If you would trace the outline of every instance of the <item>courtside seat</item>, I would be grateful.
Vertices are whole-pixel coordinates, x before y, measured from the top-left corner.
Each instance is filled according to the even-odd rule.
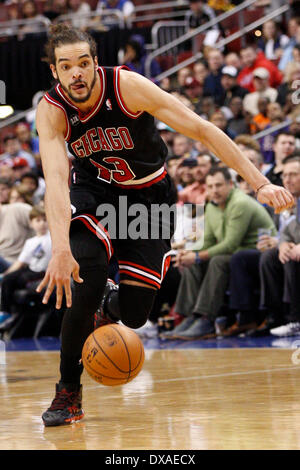
[[[61,320],[59,312],[55,310],[55,296],[53,293],[47,305],[42,304],[42,294],[36,292],[36,288],[40,281],[29,282],[25,289],[15,290],[12,310],[14,312],[14,321],[8,328],[1,332],[4,340],[8,340],[19,337],[32,337],[37,338],[48,329],[50,328],[52,336],[58,336],[59,334]]]

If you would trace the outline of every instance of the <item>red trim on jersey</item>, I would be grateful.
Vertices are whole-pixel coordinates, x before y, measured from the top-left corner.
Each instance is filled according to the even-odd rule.
[[[163,281],[170,267],[171,259],[171,255],[168,255],[164,258],[162,266],[161,281]]]
[[[97,70],[98,72],[101,84],[101,93],[100,93],[96,103],[92,109],[87,115],[83,114],[81,110],[77,106],[73,104],[64,92],[64,91],[59,83],[56,87],[56,91],[67,103],[69,105],[78,111],[78,115],[81,122],[85,123],[98,112],[101,107],[103,103],[106,92],[107,87],[106,74],[106,70],[99,66]]]
[[[107,254],[108,259],[109,261],[112,255],[113,255],[114,251],[110,237],[108,232],[97,219],[97,218],[90,214],[83,214],[74,217],[70,220],[73,221],[78,220],[84,223],[89,230],[95,234],[100,241],[102,241],[105,247]],[[93,220],[94,223],[104,232],[108,239],[109,243],[109,246],[108,243],[103,236],[99,236],[99,235],[96,230],[91,224],[84,216],[88,217]]]
[[[70,126],[67,114],[65,108],[58,102],[47,93],[49,92],[46,92],[44,96],[45,99],[48,103],[53,105],[57,107],[63,111],[64,113],[66,124],[66,132],[64,136],[64,138],[67,142],[69,140],[71,132],[70,131]]]
[[[160,288],[160,284],[150,279],[136,273],[134,273],[125,269],[120,269],[119,272],[121,274],[125,274],[131,277],[133,277],[143,281],[144,283],[156,286],[159,290]]]
[[[118,104],[122,112],[131,118],[136,119],[143,114],[143,111],[138,112],[134,112],[130,111],[126,105],[122,96],[119,84],[119,71],[122,69],[130,70],[128,67],[124,66],[116,66],[118,67],[114,67],[114,79],[113,79],[115,94]]]
[[[120,265],[122,264],[139,268],[140,269],[154,275],[160,279],[161,278],[161,274],[143,266],[136,263],[131,262],[122,260],[118,260],[118,264]]]
[[[148,187],[162,180],[166,176],[167,172],[166,169],[162,174],[152,180],[149,181],[143,184],[129,185],[124,185],[117,183],[113,183],[114,185],[125,189],[139,189],[143,188]]]

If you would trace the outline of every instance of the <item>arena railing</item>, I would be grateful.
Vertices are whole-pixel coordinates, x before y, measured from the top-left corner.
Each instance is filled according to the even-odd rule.
[[[213,19],[206,23],[184,34],[180,37],[172,41],[168,44],[162,46],[150,53],[147,58],[145,62],[145,69],[146,75],[149,79],[151,75],[151,63],[155,57],[159,56],[171,51],[175,47],[180,45],[187,41],[191,40],[200,34],[208,30],[217,25],[223,21],[253,5],[257,0],[247,0],[238,6],[222,14],[217,16]],[[158,21],[153,27],[152,41],[154,45],[157,45],[158,40],[156,34],[161,25]],[[160,76],[155,78],[155,80],[161,80]]]
[[[273,134],[273,133],[284,129],[292,123],[291,119],[286,119],[286,120],[276,125],[262,131],[252,136],[255,140],[258,140],[271,134]]]
[[[185,15],[188,7],[189,7],[189,2],[186,0],[182,0],[172,1],[172,0],[167,2],[151,3],[148,4],[135,6],[135,9],[132,17],[127,19],[126,22],[128,28],[131,28],[134,23],[140,22],[160,20],[166,18],[170,19],[171,18],[181,17]],[[176,8],[175,11],[153,13],[153,11],[169,9]],[[149,12],[149,14],[142,15],[140,14],[145,12],[145,13]]]
[[[103,24],[105,26],[118,25],[121,30],[126,26],[123,13],[116,9],[110,10],[93,11],[81,14],[80,17],[73,13],[59,16],[55,21],[55,23],[63,21],[76,21],[84,19],[88,20],[95,17],[102,18],[99,21],[99,25]],[[35,26],[39,25],[39,29],[32,32],[35,33],[41,33],[47,31],[51,22],[48,18],[40,18],[38,19],[26,19],[5,21],[0,23],[0,37],[7,37],[15,35],[23,34],[21,27],[33,25]],[[28,32],[23,35],[31,34],[33,33]]]
[[[31,26],[31,25],[36,27],[39,26],[38,30],[35,30],[36,33],[46,31],[49,26],[51,22],[48,18],[44,17],[36,19],[24,19],[16,20],[4,21],[0,23],[0,37],[5,37],[15,35],[19,35],[22,31],[21,27]]]
[[[36,110],[36,107],[33,107],[26,110],[27,111],[18,112],[13,115],[12,116],[2,120],[0,120],[0,130],[6,127],[8,127],[20,121],[28,118],[29,114],[30,114]]]
[[[90,19],[99,17],[99,25],[103,24],[105,26],[115,25],[117,24],[120,29],[124,29],[126,25],[125,20],[123,13],[119,10],[115,9],[110,9],[112,10],[91,11],[87,13],[81,14],[79,18],[75,13],[71,13],[59,16],[55,21],[56,23],[58,22],[72,20],[78,21],[79,20],[85,19],[88,21]],[[87,26],[92,26],[88,22],[87,22]]]
[[[217,42],[214,46],[217,49],[222,49],[226,45],[242,37],[246,34],[257,28],[269,20],[281,15],[290,9],[290,5],[285,5],[270,13],[246,26],[245,26],[240,30]],[[156,51],[149,54],[145,62],[146,77],[150,77],[150,69],[152,60],[159,55],[175,46],[176,46],[187,40],[193,38],[196,30],[182,36],[182,38],[175,40],[170,44],[162,47]],[[172,67],[155,77],[151,78],[159,82],[159,81],[176,73],[182,68],[190,65],[203,58],[203,52],[198,52],[187,59]],[[211,20],[210,25],[214,24]],[[198,35],[200,28],[198,28]]]

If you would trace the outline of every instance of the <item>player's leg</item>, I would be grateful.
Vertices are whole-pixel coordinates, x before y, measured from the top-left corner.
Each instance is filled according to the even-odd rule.
[[[104,313],[109,319],[114,321],[121,320],[123,324],[131,328],[136,329],[144,325],[149,317],[156,296],[157,288],[148,285],[140,282],[121,280],[118,288],[111,290],[106,298]]]
[[[71,246],[72,252],[80,267],[80,276],[85,280],[82,284],[74,282],[72,288],[72,307],[66,310],[63,319],[61,337],[61,356],[60,369],[61,377],[57,389],[56,396],[51,406],[43,415],[44,425],[53,426],[69,423],[82,418],[83,414],[81,407],[81,392],[80,379],[83,368],[80,362],[82,348],[86,339],[94,328],[94,314],[100,303],[106,283],[108,260],[106,251],[100,239],[82,224],[76,221],[76,230],[71,230]]]
[[[135,240],[133,244],[128,240],[122,247],[116,255],[119,261],[120,283],[118,288],[114,287],[107,293],[103,305],[102,314],[104,318],[108,318],[115,321],[119,319],[127,326],[134,329],[142,327],[146,322],[152,310],[153,304],[158,290],[170,264],[169,243],[163,240],[146,240],[141,241]]]

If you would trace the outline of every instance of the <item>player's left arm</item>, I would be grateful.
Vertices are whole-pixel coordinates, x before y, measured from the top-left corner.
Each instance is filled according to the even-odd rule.
[[[269,181],[243,154],[234,142],[223,132],[211,123],[205,120],[189,109],[176,98],[170,94],[162,90],[149,80],[138,74],[124,70],[120,70],[120,91],[127,107],[134,112],[145,111],[162,121],[177,131],[195,140],[199,140],[213,153],[221,159],[224,163],[238,172],[251,186],[257,192],[258,200],[262,203],[266,203],[274,207],[276,212],[294,206],[294,200],[291,194],[284,188],[273,185]]]

